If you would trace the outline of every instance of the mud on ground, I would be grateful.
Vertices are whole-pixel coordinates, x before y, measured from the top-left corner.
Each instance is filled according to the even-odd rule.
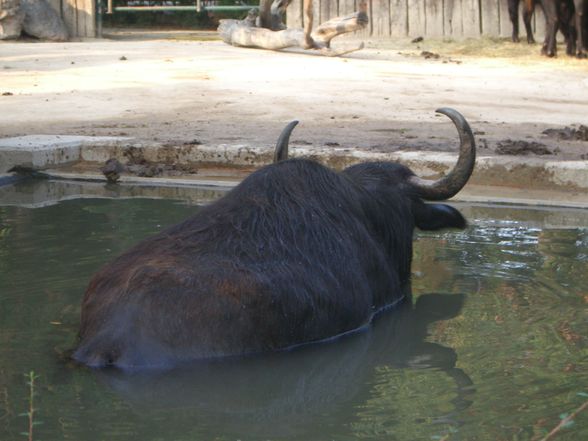
[[[516,45],[505,40],[476,40],[460,42],[434,40],[411,43],[409,39],[392,42],[368,42],[367,48],[340,59],[301,54],[297,50],[278,52],[236,48],[199,36],[141,38],[135,34],[130,38],[62,43],[0,42],[0,137],[34,134],[109,135],[133,137],[175,145],[220,144],[272,146],[284,124],[296,118],[302,122],[291,137],[292,144],[386,151],[409,150],[454,151],[457,140],[451,123],[433,112],[438,107],[451,106],[464,114],[472,126],[482,155],[521,154],[564,160],[588,159],[588,140],[580,135],[588,123],[588,61],[567,58],[545,59],[538,54],[539,46]]]

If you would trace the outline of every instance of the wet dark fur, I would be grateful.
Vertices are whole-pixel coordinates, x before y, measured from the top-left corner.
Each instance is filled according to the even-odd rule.
[[[196,215],[139,244],[100,270],[91,280],[83,302],[79,345],[74,354],[74,359],[91,366],[113,365],[124,368],[172,365],[184,360],[241,355],[282,349],[339,335],[366,325],[377,311],[401,300],[409,281],[412,250],[412,233],[415,225],[425,229],[465,226],[465,221],[456,209],[440,204],[423,204],[403,182],[411,172],[404,166],[388,163],[370,163],[358,165],[338,173],[308,160],[288,160],[264,168],[254,173],[223,198],[199,210]]]

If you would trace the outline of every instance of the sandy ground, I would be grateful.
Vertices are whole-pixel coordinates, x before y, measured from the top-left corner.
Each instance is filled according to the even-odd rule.
[[[182,143],[272,145],[284,125],[295,118],[301,121],[292,138],[292,144],[348,147],[379,150],[422,150],[445,151],[455,149],[456,135],[447,119],[434,113],[437,107],[451,106],[464,114],[474,130],[482,154],[499,154],[501,145],[509,151],[509,141],[552,159],[588,159],[588,129],[585,140],[563,140],[542,134],[545,129],[580,128],[588,123],[588,61],[567,58],[545,59],[538,55],[539,48],[488,40],[465,43],[428,41],[416,45],[407,41],[368,44],[366,49],[339,59],[289,52],[275,52],[231,47],[223,43],[189,35],[178,38],[124,38],[119,34],[117,39],[64,43],[0,42],[0,137],[34,134],[120,135],[174,144]],[[420,54],[426,49],[440,57],[426,58]]]

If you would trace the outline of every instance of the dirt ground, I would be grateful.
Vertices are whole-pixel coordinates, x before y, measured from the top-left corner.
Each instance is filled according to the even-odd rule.
[[[517,154],[564,160],[588,159],[588,61],[567,58],[560,47],[560,58],[546,59],[538,55],[539,47],[487,39],[458,42],[435,40],[412,43],[408,40],[368,42],[365,49],[341,58],[329,58],[292,51],[276,52],[230,47],[207,33],[138,33],[111,32],[111,39],[66,43],[0,42],[0,138],[31,134],[118,135],[173,144],[223,144],[272,146],[284,124],[296,118],[302,122],[292,136],[291,144],[370,149],[379,151],[408,150],[454,151],[457,139],[451,124],[443,116],[435,115],[435,108],[449,106],[465,114],[476,135],[481,155]]]

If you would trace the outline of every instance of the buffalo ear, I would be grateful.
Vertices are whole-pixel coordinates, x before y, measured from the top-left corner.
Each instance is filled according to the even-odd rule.
[[[466,220],[458,210],[446,204],[427,204],[420,202],[413,205],[413,210],[415,218],[415,223],[418,228],[422,230],[437,230],[445,228],[453,228],[464,229],[467,225]]]

